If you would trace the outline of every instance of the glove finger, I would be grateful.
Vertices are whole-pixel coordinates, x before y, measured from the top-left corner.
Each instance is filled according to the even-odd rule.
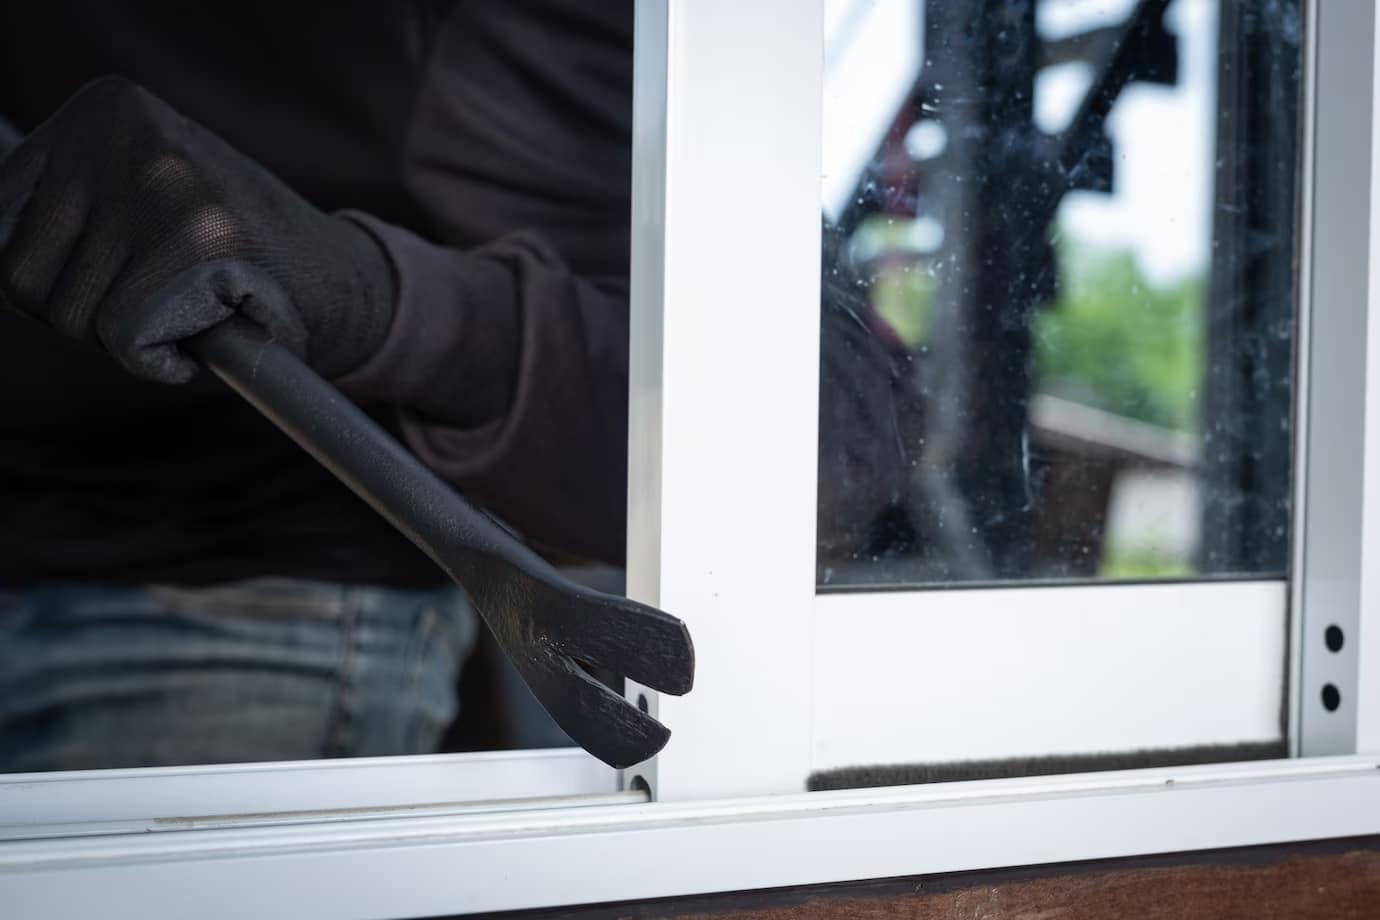
[[[196,264],[178,273],[150,293],[135,288],[113,292],[100,307],[97,318],[98,338],[127,370],[144,379],[168,383],[182,383],[194,376],[200,367],[178,347],[178,343],[215,326],[238,312],[263,326],[277,340],[300,355],[304,349],[306,334],[280,285],[265,273],[235,259],[219,259]],[[126,277],[140,277],[139,266],[129,264],[122,273]]]
[[[12,305],[40,319],[45,319],[57,330],[72,337],[83,338],[89,333],[89,325],[81,322],[82,318],[48,314],[45,308],[49,295],[85,228],[89,207],[85,184],[81,182],[52,182],[41,178],[13,217],[14,223],[0,251],[0,286]]]
[[[45,313],[51,317],[63,317],[62,324],[67,327],[90,329],[95,325],[92,318],[103,303],[108,299],[117,280],[121,277],[129,255],[128,234],[118,227],[117,218],[107,213],[90,215],[88,229],[77,242],[47,298]],[[90,338],[100,338],[98,333]]]
[[[213,261],[195,265],[179,273],[150,293],[128,291],[112,295],[98,312],[97,331],[101,344],[132,374],[143,379],[166,383],[183,383],[195,376],[199,366],[176,347],[179,341],[211,328],[234,314],[233,299],[225,278],[227,262]],[[138,275],[137,267],[129,266],[123,274]]]
[[[225,292],[230,296],[238,312],[266,329],[274,340],[305,361],[308,348],[308,333],[288,294],[278,283],[265,273],[239,262],[231,262],[221,277]]]
[[[35,151],[27,153],[21,150],[0,161],[0,252],[5,249],[13,232],[43,173],[46,159]]]

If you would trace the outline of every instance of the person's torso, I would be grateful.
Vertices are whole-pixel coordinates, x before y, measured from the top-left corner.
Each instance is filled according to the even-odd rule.
[[[422,585],[441,578],[422,556],[240,399],[206,376],[180,388],[137,382],[94,348],[63,341],[27,320],[0,311],[0,583],[78,580],[206,582],[274,573],[355,582]],[[45,3],[0,5],[0,114],[28,132],[89,79],[116,72],[139,82],[262,163],[322,209],[359,208],[406,227],[422,221],[401,176],[407,120],[425,69],[429,43],[446,5],[351,1],[278,3],[244,0],[103,2],[99,0],[51,0]]]

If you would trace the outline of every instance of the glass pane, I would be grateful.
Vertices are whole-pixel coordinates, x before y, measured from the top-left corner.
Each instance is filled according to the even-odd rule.
[[[634,6],[630,3],[294,4],[256,11],[238,3],[0,3],[0,774],[425,754],[573,744],[507,661],[522,643],[495,637],[466,593],[483,591],[493,623],[509,613],[485,584],[458,584],[400,531],[327,469],[274,426],[260,409],[193,363],[192,338],[239,315],[264,327],[448,483],[584,583],[621,591],[625,535]],[[355,462],[394,465],[396,492],[417,501],[415,477],[355,434]],[[281,363],[254,364],[255,396],[300,392]],[[310,425],[322,444],[352,426],[348,412],[322,402]],[[621,687],[622,678],[590,663],[591,676]]]
[[[1297,0],[828,0],[825,71],[818,584],[829,587],[1044,580],[1285,577],[1288,567],[1301,16]]]

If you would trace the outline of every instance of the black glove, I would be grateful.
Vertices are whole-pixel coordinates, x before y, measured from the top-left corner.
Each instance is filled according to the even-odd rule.
[[[347,217],[323,214],[254,162],[138,86],[120,78],[105,78],[86,86],[0,162],[0,300],[72,337],[100,343],[134,375],[171,384],[188,380],[197,366],[176,344],[239,313],[256,322],[325,377],[341,376],[363,362],[383,342],[393,315],[394,283],[387,258],[371,234]]]

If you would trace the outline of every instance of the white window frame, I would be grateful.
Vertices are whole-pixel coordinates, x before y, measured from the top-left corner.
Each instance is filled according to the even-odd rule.
[[[696,693],[658,704],[677,737],[641,775],[664,800],[800,791],[811,773],[835,768],[1267,742],[1286,743],[1294,755],[1356,752],[1369,685],[1360,685],[1356,651],[1372,635],[1361,628],[1363,508],[1366,468],[1367,288],[1370,241],[1371,120],[1355,117],[1373,109],[1374,6],[1344,2],[1309,6],[1303,113],[1300,314],[1292,580],[1224,581],[817,593],[814,518],[818,432],[820,192],[822,4],[702,4],[689,9],[674,5],[662,35],[668,62],[639,102],[644,129],[664,131],[664,159],[641,162],[640,185],[648,227],[647,257],[635,260],[634,337],[645,349],[633,370],[634,514],[631,544],[641,550],[629,585],[637,595],[685,617],[700,646]],[[1326,650],[1322,632],[1335,623],[1347,638],[1340,654]],[[1325,712],[1320,689],[1328,682],[1341,690],[1341,707]],[[708,750],[735,751],[733,758],[705,758]]]
[[[1350,757],[1033,779],[1018,779],[672,804],[662,803],[507,813],[144,833],[0,844],[0,897],[8,916],[169,918],[290,916],[296,918],[423,917],[664,897],[1359,836],[1380,832],[1380,757]]]
[[[292,813],[298,820],[327,820],[421,808],[461,812],[482,806],[529,801],[581,803],[585,799],[602,804],[620,792],[619,773],[576,748],[547,750],[83,771],[0,775],[0,841],[55,836],[65,833],[103,834],[125,830],[182,827],[211,817],[259,822],[267,815]]]
[[[1311,51],[1305,209],[1304,300],[1313,304],[1300,372],[1308,411],[1296,564],[1291,736],[1301,748],[1355,753],[1273,762],[809,794],[790,794],[819,762],[815,721],[833,646],[855,634],[826,628],[835,596],[815,596],[813,527],[814,441],[818,322],[799,322],[817,302],[820,0],[638,0],[630,590],[664,606],[689,621],[701,660],[692,695],[649,701],[676,733],[665,753],[637,771],[664,800],[647,804],[616,790],[617,777],[575,751],[39,775],[0,778],[0,826],[22,830],[0,841],[0,904],[16,916],[418,916],[561,905],[1380,834],[1380,498],[1380,360],[1380,333],[1365,323],[1380,307],[1370,229],[1380,214],[1373,188],[1376,13],[1368,2],[1310,3],[1309,22],[1321,24]],[[1342,730],[1310,734],[1308,704],[1323,679],[1344,685]],[[1346,655],[1309,658],[1325,622],[1345,623]]]

